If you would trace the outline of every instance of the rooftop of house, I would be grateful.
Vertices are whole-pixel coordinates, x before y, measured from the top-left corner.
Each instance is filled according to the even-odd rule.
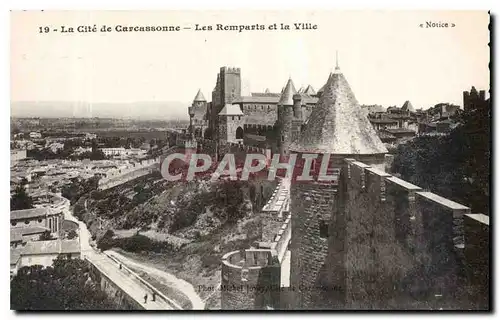
[[[382,130],[378,132],[380,139],[388,140],[392,139],[396,139],[396,137],[392,134],[384,130]]]
[[[402,128],[397,128],[393,129],[383,129],[386,131],[392,134],[405,133],[411,133],[415,134],[415,131],[410,129]]]
[[[19,248],[15,247],[17,248],[11,248],[10,251],[10,264],[13,265],[17,264],[17,263],[19,260],[24,249],[25,248]]]
[[[30,209],[18,210],[10,211],[11,215],[10,219],[13,220],[18,220],[32,218],[40,217],[57,213],[53,211],[48,208],[44,207],[41,208],[34,208]]]
[[[370,122],[372,123],[389,124],[394,123],[398,123],[398,121],[397,120],[385,118],[381,119],[373,118],[369,118]]]
[[[274,105],[278,104],[282,95],[281,93],[252,93],[252,96],[243,96],[235,100],[233,103],[253,104],[274,104]],[[315,104],[318,102],[318,98],[310,95],[306,93],[301,93],[302,105],[309,104]]]
[[[37,241],[32,241],[27,243],[23,250],[21,254],[24,255],[50,254],[55,254],[80,253],[80,244],[78,239],[74,240],[63,240],[57,239],[59,240]]]

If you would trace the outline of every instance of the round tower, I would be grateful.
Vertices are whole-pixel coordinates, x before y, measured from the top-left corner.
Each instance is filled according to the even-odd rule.
[[[344,158],[354,158],[369,164],[383,164],[387,150],[361,109],[345,78],[337,67],[321,90],[322,94],[297,140],[290,145],[290,151],[297,154],[297,163],[304,165],[304,154],[316,157],[310,168],[305,168],[314,177],[313,181],[292,181],[291,194],[292,235],[291,240],[291,286],[297,289],[294,294],[294,304],[297,309],[335,308],[331,301],[339,301],[340,307],[347,291],[343,271],[347,256],[343,253],[345,242],[345,220],[337,202],[340,169],[344,164]],[[323,169],[330,179],[325,181],[318,180],[318,172],[327,164]],[[335,259],[330,262],[329,250],[332,250],[331,246],[335,246],[339,252]],[[332,281],[332,277],[340,279]]]
[[[298,93],[297,93],[293,95],[293,117],[298,120],[302,120],[302,96]]]
[[[294,85],[290,77],[285,87],[282,91],[281,97],[278,103],[278,125],[279,139],[278,141],[279,153],[281,156],[285,156],[289,155],[289,147],[292,141],[292,123],[294,116],[294,112],[293,108],[294,104],[294,96],[297,92]]]
[[[189,134],[194,134],[195,130],[193,122],[194,122],[195,111],[193,106],[189,107],[188,108],[188,113],[190,118],[189,131],[188,129]]]
[[[270,250],[254,249],[235,251],[225,254],[222,259],[221,284],[221,308],[224,310],[264,310],[268,307],[275,309],[279,308],[280,268],[277,258],[273,258]]]

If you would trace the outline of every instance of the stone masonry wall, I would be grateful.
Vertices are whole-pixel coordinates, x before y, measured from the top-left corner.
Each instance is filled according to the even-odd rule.
[[[270,126],[274,126],[277,120],[277,104],[267,104],[255,103],[249,104],[243,103],[243,112],[245,115],[245,125],[256,125],[263,126],[261,125]]]
[[[123,291],[109,279],[107,275],[91,263],[87,261],[90,266],[90,272],[92,280],[99,283],[101,289],[107,294],[111,301],[113,301],[116,307],[116,310],[144,310],[144,307],[138,303],[126,293]]]
[[[328,184],[320,184],[319,183],[300,183],[291,185],[291,208],[293,208],[291,219],[292,225],[291,246],[291,285],[294,291],[295,299],[294,305],[296,309],[322,307],[321,303],[318,299],[322,296],[321,292],[328,289],[324,277],[325,271],[329,266],[325,265],[328,248],[328,241],[327,236],[320,235],[320,224],[330,222],[331,214],[325,215],[323,213],[332,213],[335,203],[335,187]]]
[[[278,137],[278,141],[279,151],[281,155],[283,155],[290,152],[289,147],[292,141],[292,130],[293,110],[292,106],[278,106],[278,133],[279,131]]]
[[[371,309],[416,308],[431,295],[451,296],[458,285],[457,280],[463,248],[463,230],[461,226],[463,215],[469,212],[468,208],[428,192],[424,192],[420,188],[388,174],[352,159],[346,161],[346,165],[342,167],[337,202],[331,221],[328,254],[325,264],[329,266],[327,271],[328,287],[333,290],[324,292],[323,302],[334,308]],[[309,305],[305,299],[307,308],[322,302],[321,298]],[[319,268],[323,264],[319,261],[315,268]],[[292,215],[292,221],[298,217]],[[291,237],[294,243],[295,234]]]
[[[221,307],[224,310],[264,310],[268,307],[276,308],[279,304],[279,293],[277,290],[280,284],[280,267],[273,258],[270,250],[249,249],[247,250],[237,251],[231,252],[223,256],[222,264]]]
[[[465,241],[465,258],[467,262],[468,271],[468,275],[472,289],[472,299],[481,308],[487,308],[489,300],[490,262],[490,234],[489,217],[483,214],[467,214],[464,219]]]

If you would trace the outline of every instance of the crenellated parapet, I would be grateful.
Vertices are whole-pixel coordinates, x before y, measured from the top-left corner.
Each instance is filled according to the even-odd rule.
[[[335,285],[345,291],[343,303],[345,307],[359,307],[360,303],[372,308],[389,307],[390,302],[397,298],[395,292],[402,297],[409,295],[415,297],[431,294],[450,297],[466,285],[460,277],[461,271],[471,258],[463,250],[474,244],[475,236],[471,238],[464,226],[464,219],[470,220],[470,225],[476,225],[475,230],[483,230],[477,221],[470,217],[470,208],[430,192],[380,170],[352,159],[345,159],[346,165],[342,168],[339,201],[344,207],[345,226],[332,224],[331,228],[346,228],[342,232],[342,238],[332,240],[343,243],[341,247],[347,248],[344,258],[345,263],[332,272],[343,272],[344,278],[335,280]],[[339,254],[334,247],[330,247],[330,259]],[[488,245],[482,241],[483,252]],[[486,232],[482,231],[483,235],[487,238]]]
[[[271,251],[276,252],[277,256],[279,262],[282,263],[286,252],[288,249],[288,245],[290,241],[291,235],[291,215],[289,214],[283,223],[278,230],[276,235],[271,245]]]
[[[248,249],[226,253],[222,258],[221,306],[223,310],[261,310],[269,307],[273,309],[279,307],[280,268],[276,254],[270,250],[262,249]]]

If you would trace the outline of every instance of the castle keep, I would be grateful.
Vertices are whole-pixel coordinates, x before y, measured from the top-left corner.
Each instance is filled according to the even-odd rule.
[[[249,144],[271,149],[282,148],[290,143],[292,137],[290,130],[295,130],[295,136],[300,126],[311,113],[318,100],[318,95],[310,85],[306,88],[297,91],[291,79],[289,79],[281,93],[272,93],[267,90],[262,93],[252,93],[248,96],[241,96],[241,68],[234,68],[222,67],[217,77],[215,88],[212,92],[212,101],[207,103],[201,91],[198,92],[189,111],[191,128],[196,137],[220,141],[243,143],[245,138]],[[292,128],[292,120],[296,121]]]
[[[311,171],[316,171],[324,159],[328,159],[327,174],[335,178],[330,181],[312,181],[304,182],[278,177],[278,186],[260,213],[262,224],[260,239],[249,248],[226,253],[222,258],[221,309],[378,309],[483,308],[488,305],[489,284],[489,218],[482,214],[472,214],[468,208],[384,172],[389,153],[357,101],[338,65],[317,94],[311,86],[297,91],[290,78],[280,93],[253,93],[249,96],[241,96],[240,69],[221,67],[210,103],[197,104],[201,91],[196,97],[192,107],[202,106],[206,111],[190,111],[192,131],[203,152],[262,153],[268,158],[279,153],[283,162],[291,155],[312,157]],[[464,101],[471,105],[483,102],[481,94],[464,94]]]

